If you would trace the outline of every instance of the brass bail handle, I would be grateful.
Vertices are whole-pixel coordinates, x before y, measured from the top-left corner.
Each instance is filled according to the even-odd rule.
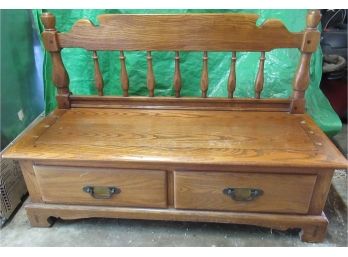
[[[93,198],[98,199],[108,199],[112,198],[113,195],[118,194],[122,191],[118,188],[113,186],[85,186],[84,188],[83,186],[83,191],[91,195]]]
[[[263,190],[259,189],[251,188],[225,188],[222,193],[228,196],[232,199],[236,201],[251,201],[260,196],[263,195]]]

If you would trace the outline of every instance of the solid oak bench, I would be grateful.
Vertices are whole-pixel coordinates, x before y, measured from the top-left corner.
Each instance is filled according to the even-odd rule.
[[[79,20],[69,32],[59,33],[55,28],[55,17],[49,13],[44,13],[41,18],[45,28],[42,37],[46,50],[50,52],[53,64],[53,81],[57,88],[57,109],[24,135],[5,152],[4,157],[19,159],[31,198],[26,208],[32,226],[50,226],[51,218],[74,219],[96,217],[189,221],[249,224],[283,230],[294,228],[302,228],[302,241],[317,242],[324,240],[328,222],[323,211],[334,170],[346,168],[347,161],[305,112],[305,91],[309,83],[309,71],[311,55],[317,48],[320,35],[317,29],[320,18],[320,11],[309,11],[307,18],[307,27],[303,32],[290,33],[279,20],[268,20],[260,26],[256,26],[257,15],[239,14],[118,15],[102,15],[98,17],[101,25],[95,26],[88,20]],[[298,48],[301,52],[300,62],[293,83],[293,93],[291,99],[260,99],[263,88],[265,53],[276,48]],[[69,89],[69,78],[61,58],[62,48],[83,48],[89,50],[94,61],[95,81],[99,96],[86,96],[72,95]],[[235,99],[233,95],[236,85],[236,51],[249,51],[260,52],[259,67],[255,82],[255,99]],[[222,98],[208,98],[208,51],[220,51],[233,52],[227,86],[229,94]],[[182,83],[180,69],[180,51],[203,51],[201,83],[201,98],[180,97]],[[174,89],[176,97],[156,97],[151,51],[175,51]],[[147,51],[147,84],[149,97],[128,97],[129,79],[127,73],[124,51],[138,51]],[[103,80],[96,51],[115,51],[120,52],[121,82],[123,97],[103,96]]]

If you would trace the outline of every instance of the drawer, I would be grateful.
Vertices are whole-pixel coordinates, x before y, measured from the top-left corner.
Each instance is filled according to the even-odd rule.
[[[177,171],[174,174],[174,200],[175,208],[182,209],[216,210],[231,211],[250,212],[291,213],[304,214],[308,212],[313,190],[315,185],[316,179],[316,175],[299,175],[277,174],[236,173],[224,172],[199,172]]]
[[[167,198],[166,175],[165,171],[151,170],[129,170],[101,168],[65,167],[59,166],[34,166],[34,169],[40,189],[43,201],[47,203],[58,203],[96,205],[113,206],[156,207],[164,208],[167,207]]]

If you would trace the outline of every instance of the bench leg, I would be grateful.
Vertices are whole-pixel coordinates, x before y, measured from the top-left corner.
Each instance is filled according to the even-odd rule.
[[[318,224],[309,225],[302,228],[302,232],[301,230],[300,235],[302,241],[310,243],[314,243],[323,242],[326,236],[328,222],[323,221]]]
[[[27,209],[27,215],[29,220],[32,227],[51,227],[53,224],[55,220],[56,219],[46,214],[35,211],[31,209]]]

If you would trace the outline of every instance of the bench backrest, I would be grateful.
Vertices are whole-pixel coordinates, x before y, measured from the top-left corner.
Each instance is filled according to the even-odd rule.
[[[258,27],[256,23],[258,16],[253,14],[209,14],[145,15],[107,14],[98,16],[100,26],[95,26],[88,20],[84,19],[77,21],[69,32],[61,33],[55,30],[55,17],[49,13],[42,14],[41,18],[45,28],[42,34],[45,47],[51,54],[53,65],[53,81],[58,90],[57,99],[59,108],[68,108],[87,102],[91,104],[117,102],[117,106],[124,104],[128,106],[149,103],[168,106],[179,103],[186,105],[219,107],[230,107],[236,105],[243,109],[243,105],[262,106],[266,108],[278,107],[293,113],[303,113],[305,109],[304,95],[309,83],[309,70],[311,54],[316,50],[320,36],[317,26],[321,16],[318,10],[308,11],[307,20],[307,27],[303,32],[295,33],[289,32],[279,20],[268,20]],[[124,54],[124,50],[131,51],[147,51],[147,85],[150,98],[155,96],[155,77],[153,72],[151,51],[175,51],[175,66],[173,83],[176,98],[180,97],[181,84],[180,61],[180,51],[203,51],[201,82],[201,99],[193,99],[181,98],[176,100],[156,99],[144,99],[128,97],[129,82]],[[60,52],[63,48],[84,48],[91,51],[94,62],[95,81],[99,96],[103,96],[103,78],[99,66],[97,51],[104,50],[109,51],[116,50],[120,51],[120,58],[121,72],[120,76],[123,95],[128,100],[117,97],[89,97],[71,96],[69,89],[69,76],[63,64]],[[265,53],[276,48],[298,48],[301,52],[300,62],[293,83],[293,96],[287,101],[281,101],[260,99],[260,95],[263,88]],[[233,98],[233,94],[236,87],[236,51],[247,51],[260,52],[259,67],[255,82],[255,97],[253,101]],[[225,99],[207,99],[208,81],[208,51],[232,51],[232,58],[227,86],[229,92]]]

